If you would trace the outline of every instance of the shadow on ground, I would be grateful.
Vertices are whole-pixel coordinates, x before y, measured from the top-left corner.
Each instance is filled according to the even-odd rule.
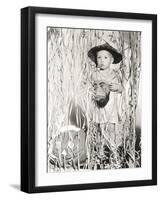
[[[16,190],[20,190],[20,185],[16,184],[10,184],[10,187],[14,188]]]

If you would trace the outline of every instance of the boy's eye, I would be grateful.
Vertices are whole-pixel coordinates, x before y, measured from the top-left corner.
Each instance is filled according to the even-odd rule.
[[[108,57],[104,57],[98,56],[97,59],[102,59],[100,58],[104,59],[108,59]]]

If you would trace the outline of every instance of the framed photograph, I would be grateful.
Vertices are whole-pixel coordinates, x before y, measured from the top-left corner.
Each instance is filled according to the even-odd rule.
[[[35,7],[21,8],[21,190],[28,193],[110,188],[120,187],[157,185],[157,16],[153,14],[129,13],[102,11]]]

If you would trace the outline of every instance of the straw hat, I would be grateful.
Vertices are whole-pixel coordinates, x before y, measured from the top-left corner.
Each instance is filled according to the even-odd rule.
[[[96,63],[96,56],[98,51],[105,50],[109,52],[110,52],[114,59],[113,64],[115,64],[119,63],[122,59],[122,55],[113,47],[108,43],[107,42],[103,44],[102,45],[96,46],[92,48],[88,51],[88,56],[92,61]]]

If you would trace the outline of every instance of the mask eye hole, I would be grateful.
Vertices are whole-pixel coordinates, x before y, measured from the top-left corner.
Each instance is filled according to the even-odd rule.
[[[100,81],[99,86],[104,89],[106,86],[105,82],[101,82]]]
[[[94,83],[93,86],[94,90],[97,90],[98,87],[96,83]]]

